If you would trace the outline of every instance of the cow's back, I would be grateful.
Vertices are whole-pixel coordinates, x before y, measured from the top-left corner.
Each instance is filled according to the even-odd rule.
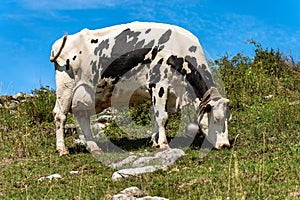
[[[90,49],[93,59],[91,68],[94,74],[96,89],[96,110],[99,111],[110,106],[112,101],[115,105],[128,100],[130,94],[130,103],[135,104],[146,98],[150,98],[149,90],[152,84],[168,84],[170,97],[168,106],[170,110],[180,106],[186,103],[185,96],[178,97],[178,94],[182,95],[179,90],[186,88],[186,83],[182,87],[183,79],[188,79],[188,83],[193,87],[196,96],[200,96],[203,91],[197,91],[200,89],[205,90],[214,84],[212,80],[211,75],[207,68],[207,64],[200,44],[197,38],[188,31],[177,26],[155,23],[133,22],[133,23],[115,26],[97,30],[83,30],[88,33]],[[174,98],[179,98],[182,100],[175,102]],[[185,61],[184,65],[177,63],[181,61]],[[113,95],[114,99],[110,99]]]

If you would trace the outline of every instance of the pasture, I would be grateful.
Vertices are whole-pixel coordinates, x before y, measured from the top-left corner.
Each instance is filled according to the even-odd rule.
[[[213,150],[203,158],[199,158],[202,137],[197,137],[192,144],[186,151],[186,155],[178,160],[174,165],[165,170],[113,182],[111,178],[114,170],[102,164],[81,146],[74,142],[74,138],[78,138],[78,134],[74,132],[66,133],[66,144],[71,155],[60,158],[55,151],[55,127],[51,112],[55,102],[55,94],[50,88],[44,88],[32,91],[36,96],[8,108],[0,107],[0,199],[111,199],[113,195],[130,186],[137,186],[151,196],[159,196],[171,199],[295,199],[300,198],[300,90],[300,64],[288,59],[278,51],[271,49],[263,49],[257,42],[251,41],[255,48],[254,56],[250,58],[239,54],[232,56],[224,56],[213,63],[217,65],[225,85],[227,96],[231,101],[232,120],[229,126],[229,132],[231,147],[220,150]],[[149,120],[144,111],[148,110],[147,103],[131,109],[131,114],[138,124],[147,124]],[[120,143],[126,138],[126,134],[121,132],[113,123],[105,129],[112,139]],[[151,147],[149,140],[141,142],[132,138],[126,139],[132,143],[139,143],[134,151],[154,151]],[[167,128],[168,137],[172,138],[172,133],[176,132],[178,115],[171,115]],[[58,179],[39,181],[39,178],[53,174],[60,174],[62,178]],[[4,105],[8,98],[0,98],[0,103]],[[74,119],[70,115],[67,123],[74,123]],[[69,172],[79,171],[75,174]]]

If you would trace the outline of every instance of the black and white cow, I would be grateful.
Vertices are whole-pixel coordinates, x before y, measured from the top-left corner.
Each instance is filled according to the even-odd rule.
[[[54,62],[56,74],[56,104],[54,110],[56,125],[57,149],[61,156],[67,152],[64,142],[64,130],[67,114],[71,108],[74,115],[84,133],[88,149],[93,152],[102,152],[93,140],[90,125],[90,116],[101,111],[115,103],[129,100],[137,102],[145,98],[152,99],[156,123],[153,138],[155,147],[160,148],[168,148],[165,132],[165,127],[168,117],[167,111],[175,112],[183,106],[190,103],[194,105],[196,110],[195,123],[188,127],[187,131],[196,132],[200,128],[202,132],[215,148],[219,149],[223,146],[229,146],[227,123],[230,117],[228,106],[229,100],[221,96],[215,86],[198,39],[188,31],[177,26],[157,23],[135,22],[96,30],[85,29],[73,35],[65,36],[54,43],[49,61]]]

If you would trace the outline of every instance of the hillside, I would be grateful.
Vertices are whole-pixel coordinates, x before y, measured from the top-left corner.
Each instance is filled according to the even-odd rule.
[[[53,121],[52,110],[55,103],[55,92],[48,87],[35,90],[30,95],[22,94],[14,96],[0,96],[0,199],[109,199],[123,189],[130,186],[136,186],[154,196],[160,196],[171,199],[300,199],[300,176],[299,172],[300,154],[300,63],[295,63],[279,51],[263,47],[254,41],[249,41],[255,48],[253,57],[247,57],[240,53],[233,56],[226,55],[210,63],[221,75],[226,91],[226,95],[230,100],[232,120],[229,126],[229,133],[232,146],[226,149],[211,151],[205,158],[199,158],[202,138],[198,136],[190,148],[186,150],[186,156],[177,161],[176,165],[160,171],[114,182],[111,177],[114,170],[104,165],[96,159],[81,146],[74,142],[74,138],[78,138],[78,133],[72,131],[66,132],[66,142],[70,153],[70,157],[59,157],[55,150],[55,125]],[[149,124],[149,118],[146,112],[150,105],[146,103],[131,110],[131,114],[138,124]],[[128,136],[117,128],[113,122],[104,130],[116,141]],[[168,124],[167,131],[170,137],[176,130],[179,118],[179,114],[171,116]],[[39,181],[40,177],[59,173],[63,178],[46,181]],[[150,144],[145,142],[134,151],[151,151]],[[75,124],[71,114],[68,118],[68,124]],[[128,137],[128,142],[137,143],[142,142]],[[72,174],[71,171],[77,171],[79,174]]]

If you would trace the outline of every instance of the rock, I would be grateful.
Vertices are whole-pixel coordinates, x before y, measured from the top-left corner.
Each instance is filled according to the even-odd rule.
[[[273,95],[269,94],[271,95],[264,96],[265,99],[269,99],[273,98]]]
[[[52,180],[55,179],[61,179],[62,178],[61,175],[57,174],[52,174],[54,175],[51,175],[44,177],[39,178],[38,181],[42,181],[46,179]]]
[[[153,166],[144,166],[146,167],[134,168],[123,169],[113,173],[112,178],[112,180],[117,180],[119,179],[128,177],[133,176],[139,175],[141,174],[148,173],[156,171],[156,168]]]
[[[123,190],[118,194],[113,196],[112,200],[168,200],[168,199],[161,197],[153,196],[155,197],[150,196],[140,197],[141,195],[145,194],[145,192],[138,188],[133,186],[134,187],[130,187]]]
[[[156,153],[155,156],[157,159],[161,161],[161,165],[165,167],[167,167],[173,165],[176,161],[176,160],[185,155],[185,153],[184,151],[180,149],[174,148],[175,149],[170,149],[160,152]]]
[[[12,98],[20,100],[25,98],[25,93],[21,92],[20,93],[13,95]]]
[[[112,199],[113,200],[134,200],[137,198],[133,197],[129,197],[125,194],[116,194],[118,195],[114,195]]]
[[[132,167],[141,167],[146,165],[150,165],[150,164],[152,165],[159,164],[158,158],[156,157],[140,157],[140,158],[133,162]]]
[[[110,164],[109,167],[111,167],[115,169],[121,168],[121,167],[126,165],[134,161],[134,160],[138,157],[134,155],[130,155],[130,156],[118,162]]]
[[[185,155],[184,151],[180,149],[175,148],[173,149],[169,149],[155,153],[154,155],[149,153],[144,153],[135,155],[131,155],[121,161],[115,162],[109,165],[111,167],[117,169],[123,168],[126,166],[127,168],[129,164],[132,168],[137,168],[147,166],[161,166],[162,168],[170,166],[174,164],[178,158],[183,157],[181,156]]]
[[[128,188],[127,188],[121,191],[120,194],[124,194],[128,196],[132,196],[137,197],[142,196],[144,193],[142,190],[137,187],[133,186]]]
[[[141,174],[153,172],[159,169],[165,169],[175,163],[177,159],[185,155],[184,151],[180,149],[168,149],[163,151],[155,153],[153,156],[149,155],[150,154],[131,155],[121,161],[115,162],[109,165],[111,167],[115,169],[121,169],[112,175],[112,179],[115,180],[132,176],[135,176]],[[122,169],[124,167],[128,167],[124,169]],[[133,168],[128,168],[131,166]]]
[[[300,103],[300,101],[293,101],[295,102],[290,102],[289,105],[299,105]]]
[[[174,164],[178,158],[183,157],[181,156],[185,155],[184,151],[180,149],[169,149],[167,150],[156,153],[154,156],[137,157],[136,155],[131,155],[121,161],[114,163],[113,162],[110,166],[114,168],[120,168],[127,165],[128,166],[132,161],[132,168],[130,168],[122,169],[112,174],[112,179],[115,180],[132,176],[135,176],[141,174],[153,172],[159,169],[164,168],[165,168]]]
[[[153,196],[155,197],[150,196],[146,196],[141,198],[136,198],[136,200],[167,200],[169,199],[161,197]]]

